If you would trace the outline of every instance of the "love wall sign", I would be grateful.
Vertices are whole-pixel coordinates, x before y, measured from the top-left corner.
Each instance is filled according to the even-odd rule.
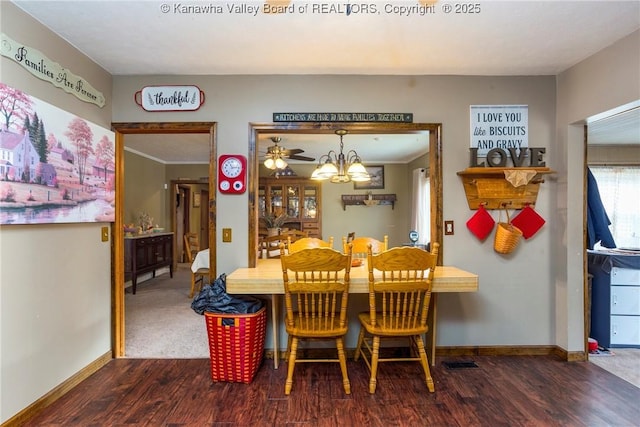
[[[525,150],[528,146],[528,105],[471,105],[470,110],[471,138],[471,148],[477,149],[477,154],[482,157],[487,156],[488,152],[493,149],[498,149],[507,150],[510,148]]]
[[[529,148],[528,137],[528,105],[471,105],[470,110],[471,138],[470,159],[470,167],[506,167],[510,159],[514,167],[544,167],[543,154],[547,152],[545,148]],[[486,162],[477,160],[484,157]],[[529,159],[528,165],[524,163]]]

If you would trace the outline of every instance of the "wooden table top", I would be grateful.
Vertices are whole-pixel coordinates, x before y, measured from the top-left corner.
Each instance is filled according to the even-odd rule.
[[[283,294],[284,290],[281,264],[280,259],[258,259],[256,268],[239,268],[226,276],[226,289],[229,294]],[[434,275],[433,292],[476,292],[478,288],[478,275],[450,266],[437,266]],[[368,271],[366,262],[358,267],[352,267],[350,271],[350,293],[368,293]]]

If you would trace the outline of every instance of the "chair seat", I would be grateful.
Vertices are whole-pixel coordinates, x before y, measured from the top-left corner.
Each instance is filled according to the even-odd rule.
[[[368,333],[381,336],[410,336],[424,334],[428,332],[428,325],[423,326],[419,325],[413,328],[394,328],[380,324],[382,317],[381,312],[377,316],[378,321],[375,326],[371,324],[371,317],[369,312],[363,312],[358,314],[359,321]]]
[[[333,319],[332,323],[326,319],[301,319],[296,316],[293,327],[286,327],[287,333],[291,335],[298,335],[311,338],[315,337],[320,338],[332,338],[346,335],[348,328],[347,324],[341,327],[339,318]]]

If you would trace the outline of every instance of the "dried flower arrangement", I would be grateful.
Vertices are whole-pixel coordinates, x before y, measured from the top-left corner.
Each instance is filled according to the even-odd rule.
[[[288,218],[288,216],[285,212],[278,215],[272,212],[267,212],[263,218],[265,222],[266,228],[281,228],[284,224]]]

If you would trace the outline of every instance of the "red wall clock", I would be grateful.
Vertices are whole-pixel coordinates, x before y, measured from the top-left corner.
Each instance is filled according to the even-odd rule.
[[[247,160],[245,156],[241,155],[221,155],[218,160],[218,188],[221,193],[226,194],[243,194],[246,190],[246,178]]]

